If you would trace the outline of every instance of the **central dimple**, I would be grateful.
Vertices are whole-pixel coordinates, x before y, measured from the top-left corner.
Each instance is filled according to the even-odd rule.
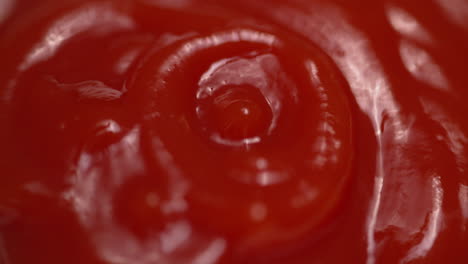
[[[254,54],[249,56],[224,59],[213,63],[210,67],[201,77],[198,85],[196,110],[199,122],[212,139],[218,142],[232,144],[241,144],[258,142],[274,128],[276,119],[281,107],[281,100],[279,100],[279,90],[284,83],[277,80],[278,73],[282,71],[276,56],[269,54]]]
[[[226,86],[221,88],[211,97],[203,102],[200,106],[205,109],[204,115],[200,117],[205,119],[208,130],[218,134],[222,138],[230,140],[241,140],[251,138],[259,137],[267,133],[272,121],[272,112],[268,104],[263,96],[255,87],[251,87],[247,85],[239,86]]]

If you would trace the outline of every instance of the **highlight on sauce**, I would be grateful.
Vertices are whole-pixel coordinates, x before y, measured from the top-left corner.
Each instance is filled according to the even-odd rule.
[[[468,2],[461,0],[364,0],[360,1],[282,0],[237,1],[191,0],[46,0],[42,1],[0,0],[0,202],[0,264],[60,263],[133,264],[226,264],[275,263],[308,264],[363,263],[370,264],[403,263],[468,263],[468,120],[468,77],[465,66],[468,56]]]

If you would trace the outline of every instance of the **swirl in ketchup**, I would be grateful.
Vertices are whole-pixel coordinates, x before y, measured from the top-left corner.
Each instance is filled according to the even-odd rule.
[[[465,118],[468,80],[464,67],[468,56],[468,5],[464,0],[312,1],[108,0],[26,1],[0,0],[0,49],[4,52],[0,64],[0,264],[61,263],[144,264],[355,263],[377,264],[394,263],[468,263],[468,123]]]

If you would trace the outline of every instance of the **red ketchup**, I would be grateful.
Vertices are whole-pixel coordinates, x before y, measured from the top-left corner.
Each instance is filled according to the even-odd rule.
[[[206,1],[196,0],[0,0],[0,264],[258,264],[320,264],[468,263],[468,76],[465,69],[468,56],[468,2],[461,0],[361,0]]]

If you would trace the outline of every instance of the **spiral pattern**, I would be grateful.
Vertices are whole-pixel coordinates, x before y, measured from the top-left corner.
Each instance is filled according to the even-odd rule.
[[[344,185],[348,180],[352,155],[351,140],[351,123],[348,106],[342,91],[345,87],[329,71],[333,69],[330,60],[313,48],[291,39],[287,42],[268,32],[245,28],[211,32],[207,35],[185,39],[151,53],[131,82],[126,100],[144,119],[142,125],[143,141],[149,144],[156,139],[161,143],[151,149],[154,162],[164,169],[167,161],[160,156],[163,151],[172,157],[181,177],[185,178],[191,185],[187,194],[189,213],[195,222],[239,236],[241,240],[289,240],[302,233],[308,232],[324,220],[336,206],[342,196]],[[287,54],[293,48],[300,49],[296,54]],[[282,190],[282,196],[278,198],[278,189]]]
[[[369,264],[423,261],[433,251],[433,262],[450,254],[465,260],[463,253],[438,247],[436,238],[443,232],[444,211],[462,216],[446,220],[449,225],[444,234],[464,233],[467,225],[466,145],[468,141],[460,114],[464,109],[459,100],[449,107],[446,90],[458,84],[451,84],[437,64],[425,44],[433,36],[410,13],[395,5],[386,5],[382,33],[369,26],[355,14],[361,14],[346,4],[315,1],[222,1],[123,1],[89,0],[47,5],[39,11],[3,18],[12,25],[0,38],[0,50],[12,50],[0,65],[0,121],[8,126],[0,134],[2,169],[11,176],[0,189],[0,262],[16,264],[31,263],[29,257],[15,254],[12,248],[47,250],[46,245],[36,245],[32,237],[49,237],[58,252],[38,256],[38,263],[70,263],[70,256],[78,256],[76,262],[160,264],[192,263],[196,264],[263,263],[340,263],[351,260]],[[388,43],[398,42],[398,54],[385,50],[379,34],[391,37]],[[452,66],[448,58],[445,65],[460,83],[468,83]],[[418,89],[432,88],[431,92],[403,91],[409,85]],[[60,246],[60,241],[73,241],[70,247]],[[445,190],[456,190],[458,196],[454,197]],[[344,254],[329,254],[340,248]],[[457,237],[460,245],[466,238]],[[15,23],[23,16],[29,19]]]

